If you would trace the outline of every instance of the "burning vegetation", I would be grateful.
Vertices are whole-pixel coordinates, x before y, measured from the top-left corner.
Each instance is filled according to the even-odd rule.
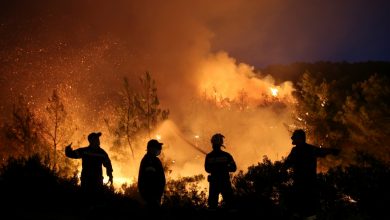
[[[150,73],[145,73],[140,76],[140,89],[131,90],[128,79],[124,77],[122,87],[118,89],[116,105],[106,107],[112,114],[102,114],[103,118],[99,130],[103,130],[102,146],[108,150],[114,166],[114,187],[107,191],[111,209],[117,210],[111,206],[120,204],[138,207],[137,182],[136,175],[140,158],[144,154],[146,141],[153,137],[165,143],[162,158],[168,180],[163,207],[184,210],[195,208],[205,208],[207,191],[203,167],[205,153],[210,151],[209,135],[217,130],[225,132],[227,149],[236,157],[240,171],[232,177],[239,209],[249,213],[263,206],[262,213],[255,212],[258,216],[278,217],[289,214],[282,210],[287,203],[290,174],[281,172],[284,157],[289,149],[289,129],[302,128],[307,129],[309,141],[323,147],[332,146],[339,148],[342,153],[339,157],[328,157],[320,162],[320,175],[322,210],[322,216],[336,216],[342,211],[345,216],[376,216],[384,212],[382,204],[371,205],[372,201],[385,201],[389,196],[374,197],[372,192],[382,192],[375,195],[389,195],[385,178],[388,173],[389,150],[382,143],[388,143],[388,135],[386,129],[382,130],[389,122],[386,118],[388,111],[381,100],[389,96],[389,89],[386,77],[376,74],[371,75],[367,80],[355,83],[348,93],[335,82],[330,83],[310,73],[303,73],[301,79],[296,83],[289,99],[280,98],[273,92],[277,85],[270,85],[258,99],[244,102],[220,93],[219,98],[211,98],[204,93],[190,103],[186,108],[188,120],[177,123],[169,117],[172,111],[161,108],[155,82]],[[54,90],[43,107],[37,107],[36,103],[26,96],[20,96],[14,104],[9,118],[2,126],[2,161],[1,182],[3,189],[12,188],[23,182],[28,182],[24,178],[32,178],[43,186],[62,183],[54,190],[65,197],[66,190],[71,190],[73,196],[77,197],[80,164],[75,163],[64,157],[64,145],[74,140],[79,146],[86,145],[83,141],[85,129],[80,116],[72,112],[72,108],[62,90]],[[19,196],[33,196],[27,187]],[[383,183],[372,188],[373,182],[364,175],[372,176],[375,182]],[[275,133],[284,134],[286,140],[277,140]],[[199,212],[195,216],[200,217],[208,214]],[[9,199],[14,195],[5,192]],[[47,179],[41,180],[42,175],[47,175]],[[30,187],[42,188],[34,184]],[[342,94],[346,95],[344,99],[340,99]],[[354,183],[363,181],[359,186]]]

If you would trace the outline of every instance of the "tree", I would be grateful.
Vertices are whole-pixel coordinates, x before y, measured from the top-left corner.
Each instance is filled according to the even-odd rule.
[[[385,76],[381,76],[374,74],[364,81],[354,84],[352,90],[352,94],[346,97],[344,104],[338,118],[347,128],[348,134],[348,144],[353,149],[363,150],[386,160],[390,160],[390,151],[387,147],[390,143],[390,133],[389,129],[390,123],[390,109],[387,100],[390,100],[390,88],[389,79]]]
[[[43,123],[39,121],[35,113],[31,109],[30,103],[27,100],[25,96],[21,95],[16,102],[13,107],[11,121],[6,123],[4,127],[5,128],[6,138],[9,140],[16,150],[16,154],[28,157],[34,154],[41,153],[41,149],[44,145],[44,141],[42,137],[43,127]]]
[[[52,94],[48,101],[46,108],[47,115],[46,120],[46,125],[44,129],[44,133],[52,143],[53,147],[53,167],[56,167],[57,163],[57,150],[58,146],[65,146],[65,145],[74,133],[74,129],[69,119],[68,121],[68,115],[66,111],[63,103],[59,95],[57,90],[53,90]]]
[[[295,108],[296,127],[303,128],[308,131],[309,135],[317,145],[322,146],[326,145],[330,146],[339,144],[337,144],[341,137],[341,133],[342,129],[334,118],[341,107],[337,90],[334,83],[329,83],[324,79],[320,80],[316,78],[308,72],[305,72],[302,76],[301,80],[297,83],[296,90],[293,94],[297,101]]]
[[[137,110],[138,121],[140,128],[147,131],[149,139],[151,135],[151,131],[156,127],[157,123],[168,118],[169,110],[163,110],[159,108],[160,102],[159,104],[159,99],[157,93],[157,89],[155,81],[152,78],[149,72],[145,72],[145,74],[140,77],[141,90],[136,97],[135,101],[135,105]]]
[[[345,88],[341,86],[334,81],[328,83],[325,78],[320,79],[305,71],[301,79],[297,84],[296,89],[293,94],[297,101],[295,105],[294,117],[295,119],[295,128],[301,128],[307,131],[308,142],[321,147],[344,148],[345,140],[346,128],[337,118],[339,112],[342,108],[343,96]],[[319,160],[319,169],[323,171],[327,170],[329,167],[339,163],[348,163],[350,160],[342,160],[336,161],[332,158],[327,157]],[[348,155],[343,155],[343,157]]]
[[[123,87],[121,92],[119,93],[120,97],[120,102],[116,109],[116,113],[117,117],[114,126],[110,126],[108,119],[104,119],[109,128],[110,133],[111,133],[115,136],[114,144],[114,148],[118,151],[122,145],[123,138],[126,142],[126,143],[130,149],[134,159],[134,151],[133,147],[132,142],[135,138],[136,135],[139,130],[139,126],[137,122],[137,114],[136,109],[134,103],[135,95],[132,91],[129,84],[128,79],[125,77],[123,80]]]
[[[136,92],[130,88],[129,80],[125,77],[123,81],[123,87],[120,93],[120,101],[116,109],[116,118],[113,126],[110,126],[109,120],[105,119],[106,123],[109,128],[109,130],[115,137],[114,145],[116,150],[120,150],[124,140],[126,144],[130,149],[134,159],[134,148],[132,143],[144,132],[147,132],[149,138],[150,138],[152,129],[155,129],[157,124],[163,120],[167,119],[170,111],[160,109],[159,105],[160,105],[157,93],[157,89],[154,81],[147,71],[140,79],[141,87],[140,91]]]

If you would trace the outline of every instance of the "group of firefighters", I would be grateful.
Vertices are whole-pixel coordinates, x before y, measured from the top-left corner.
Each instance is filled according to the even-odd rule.
[[[285,169],[291,168],[293,172],[293,186],[294,212],[308,219],[315,219],[316,204],[318,199],[316,187],[316,181],[317,157],[323,157],[329,154],[338,155],[339,149],[317,147],[306,143],[306,135],[304,130],[299,129],[294,131],[291,137],[294,146],[285,161]],[[219,133],[215,133],[211,138],[212,151],[207,154],[205,160],[205,171],[209,174],[207,179],[209,184],[208,206],[210,210],[214,210],[218,208],[218,202],[220,193],[227,208],[232,209],[233,192],[230,177],[230,173],[235,172],[237,168],[236,164],[231,154],[221,149],[224,147],[224,136]],[[106,174],[109,178],[109,182],[113,184],[113,171],[110,159],[108,155],[100,146],[100,132],[88,134],[89,146],[72,150],[71,144],[65,147],[65,155],[70,158],[82,158],[81,187],[88,196],[92,197],[102,191],[103,183],[102,165],[106,168]],[[142,159],[140,165],[138,179],[138,191],[146,203],[147,207],[151,209],[158,209],[160,206],[166,183],[165,175],[162,163],[158,157],[161,153],[163,143],[155,139],[150,139],[147,144],[147,152]]]

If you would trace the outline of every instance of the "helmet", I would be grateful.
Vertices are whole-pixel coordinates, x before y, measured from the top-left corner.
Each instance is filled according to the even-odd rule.
[[[298,139],[296,138],[301,139],[304,141],[306,140],[306,134],[304,130],[302,129],[298,129],[294,131],[291,138],[294,139]]]
[[[211,142],[213,145],[222,146],[223,146],[223,140],[224,136],[222,134],[218,133],[214,134],[211,138]]]
[[[103,134],[100,132],[93,132],[88,135],[88,140],[90,143],[97,139],[99,139],[99,137]]]
[[[164,144],[155,139],[152,139],[148,141],[147,146],[147,150],[149,150],[153,148],[160,150],[162,149],[162,145]]]

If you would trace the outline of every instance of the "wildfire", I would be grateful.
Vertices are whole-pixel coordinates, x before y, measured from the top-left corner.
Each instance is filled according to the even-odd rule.
[[[114,174],[114,178],[113,185],[115,189],[120,189],[123,184],[126,184],[128,186],[133,185],[135,182],[135,177],[127,178],[129,177],[119,176],[115,176]],[[108,177],[104,177],[103,183],[104,182],[106,185],[108,182]],[[80,178],[81,176],[81,172],[78,172],[77,177]]]
[[[227,53],[221,52],[213,56],[208,57],[199,67],[198,81],[199,95],[221,107],[230,107],[234,104],[238,104],[242,109],[253,106],[255,107],[261,104],[268,103],[270,97],[277,97],[277,100],[270,100],[287,103],[293,101],[292,92],[293,90],[292,83],[287,81],[277,85],[275,84],[275,80],[270,76],[264,76],[260,73],[255,71],[254,67],[244,63],[239,63],[234,59],[230,57]]]
[[[114,186],[117,190],[119,188],[124,184],[128,185],[128,186],[133,184],[135,182],[133,178],[121,177],[123,176],[115,177],[114,175]]]
[[[280,91],[276,88],[270,88],[271,94],[272,96],[277,97],[279,92]]]

